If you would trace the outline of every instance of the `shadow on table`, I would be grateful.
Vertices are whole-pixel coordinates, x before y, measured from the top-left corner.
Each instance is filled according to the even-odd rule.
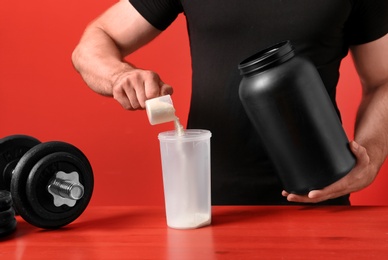
[[[241,206],[243,207],[237,206],[233,207],[225,206],[218,206],[213,210],[212,219],[212,225],[223,225],[235,223],[243,223],[248,221],[257,220],[271,216],[282,214],[285,213],[278,208],[282,206],[256,207],[258,206]]]
[[[4,237],[1,237],[0,239],[0,243],[3,242],[10,240],[19,238],[29,234],[30,233],[35,229],[37,228],[27,223],[18,216],[17,218],[16,216],[17,222],[17,226],[15,231]]]
[[[155,212],[147,209],[137,208],[132,209],[118,210],[108,211],[110,210],[96,211],[94,210],[89,212],[85,212],[85,214],[80,216],[78,220],[71,224],[62,228],[63,229],[69,229],[86,230],[90,229],[97,230],[119,230],[136,226],[137,227],[141,226],[154,225],[155,221],[150,219],[155,218]]]
[[[148,224],[153,222],[148,220],[150,213],[141,209],[137,209],[137,210],[103,211],[94,210],[89,212],[87,211],[72,223],[57,229],[42,229],[34,226],[28,223],[19,216],[17,218],[18,221],[16,231],[5,237],[0,238],[0,242],[25,237],[34,233],[40,233],[53,232],[58,233],[67,232],[70,230],[84,231],[93,230],[108,230],[112,231],[116,230],[120,230],[124,228],[130,228],[134,226],[139,226]]]
[[[291,206],[243,206],[241,207],[237,206],[233,207],[227,206],[218,206],[213,210],[212,219],[212,225],[223,225],[235,223],[241,223],[263,219],[266,221],[271,221],[271,219],[275,219],[278,221],[283,219],[287,219],[292,215],[303,215],[307,211],[315,211],[316,214],[335,214],[337,213],[356,214],[361,211],[373,211],[376,207],[370,206],[366,207],[362,206],[336,206],[314,205],[307,205],[305,206],[297,205]]]

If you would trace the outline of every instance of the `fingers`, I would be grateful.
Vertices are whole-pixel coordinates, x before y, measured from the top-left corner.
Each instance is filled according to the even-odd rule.
[[[162,82],[159,77],[155,72],[137,69],[130,69],[132,70],[121,73],[114,82],[112,91],[114,99],[116,99],[122,106],[124,108],[128,110],[136,110],[145,108],[145,101],[148,99],[160,96],[161,95],[172,94],[172,87]]]
[[[282,195],[287,198],[288,201],[296,202],[311,203],[315,203],[339,197],[361,189],[367,186],[372,182],[375,175],[369,169],[370,158],[369,157],[366,148],[360,145],[357,142],[353,141],[350,144],[350,148],[357,160],[356,166],[345,176],[339,180],[332,184],[322,189],[318,190],[314,190],[310,191],[307,195],[301,195],[291,194],[285,191],[282,192]]]
[[[135,95],[130,93],[131,91],[130,89],[120,88],[122,87],[117,87],[113,89],[113,98],[120,103],[123,108],[129,110],[134,110],[139,106],[135,106],[137,105],[132,103],[128,97],[133,95]],[[134,94],[134,91],[133,92]]]
[[[313,190],[315,191],[311,191],[306,195],[301,195],[286,193],[282,193],[283,196],[288,198],[286,199],[291,202],[304,203],[318,203],[330,199],[342,196],[342,195],[346,195],[348,193],[340,194],[336,195],[331,193],[322,192],[322,190]]]
[[[160,95],[172,95],[173,93],[173,88],[169,85],[162,83],[161,92],[160,90]]]
[[[286,192],[288,191],[283,190],[282,192],[282,196],[286,197],[291,193]]]
[[[322,189],[318,190],[313,190],[308,193],[309,194],[303,195],[292,194],[285,191],[282,192],[282,195],[286,197],[288,201],[306,203],[316,203],[343,196],[350,193],[351,184],[350,186],[349,183],[351,178],[345,176],[338,181]]]

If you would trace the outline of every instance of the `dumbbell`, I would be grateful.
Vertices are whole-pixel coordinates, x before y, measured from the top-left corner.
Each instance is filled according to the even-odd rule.
[[[72,222],[80,216],[86,208],[91,198],[94,185],[94,180],[92,168],[86,156],[76,147],[68,143],[58,141],[42,142],[32,137],[24,135],[14,135],[0,139],[0,190],[8,190],[11,194],[14,209],[24,220],[33,225],[45,229],[56,229],[66,225]]]
[[[12,207],[12,201],[10,191],[0,190],[0,237],[2,237],[8,235],[13,232],[16,228],[17,223],[15,217],[15,213]]]

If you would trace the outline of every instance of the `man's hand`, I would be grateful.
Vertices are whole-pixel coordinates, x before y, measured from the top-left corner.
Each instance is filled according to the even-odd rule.
[[[132,69],[125,70],[115,76],[112,88],[112,92],[114,99],[118,101],[124,109],[130,110],[145,109],[145,100],[153,98],[163,95],[172,94],[173,90],[171,86],[166,84],[160,79],[159,75],[154,72],[147,70],[143,70],[135,68],[130,68]]]
[[[311,203],[316,203],[324,201],[329,199],[333,199],[353,192],[358,191],[366,187],[372,183],[375,178],[377,174],[370,165],[370,159],[366,149],[354,141],[349,144],[353,153],[356,157],[357,162],[356,165],[347,175],[336,182],[320,190],[314,190],[310,191],[307,195],[302,195],[290,194],[283,190],[282,195],[286,197],[288,201],[296,202]]]

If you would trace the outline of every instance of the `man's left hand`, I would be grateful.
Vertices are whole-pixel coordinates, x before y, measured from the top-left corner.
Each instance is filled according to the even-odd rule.
[[[281,192],[283,196],[287,197],[287,200],[292,202],[315,203],[321,202],[329,199],[333,199],[353,192],[358,191],[366,187],[372,183],[375,178],[377,174],[370,165],[370,159],[368,154],[366,148],[360,145],[353,140],[350,144],[351,151],[352,151],[356,158],[357,162],[354,168],[345,176],[336,182],[320,190],[314,190],[310,191],[307,195],[301,195],[291,194],[285,191]]]

